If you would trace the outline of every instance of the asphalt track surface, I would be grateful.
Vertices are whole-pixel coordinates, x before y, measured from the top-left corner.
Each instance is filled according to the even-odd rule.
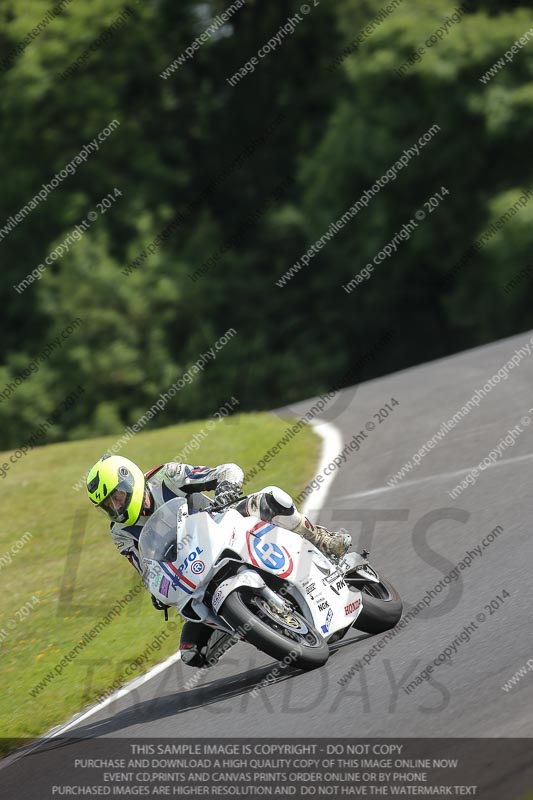
[[[112,703],[68,733],[79,737],[269,737],[531,737],[533,728],[532,671],[507,693],[501,688],[533,655],[531,628],[533,600],[533,409],[529,414],[532,422],[496,464],[482,471],[476,483],[453,500],[448,494],[533,407],[533,350],[436,447],[393,489],[386,484],[405,462],[495,374],[532,335],[524,334],[343,390],[327,407],[322,418],[336,425],[345,444],[371,421],[375,427],[337,471],[320,520],[323,524],[350,529],[355,549],[368,548],[372,564],[396,585],[407,612],[498,525],[504,529],[465,570],[358,672],[353,667],[381,637],[354,636],[334,647],[327,666],[310,673],[289,672],[253,697],[249,694],[265,677],[276,663],[244,643],[232,649],[217,666],[204,673],[195,689],[183,689],[194,671],[178,662],[130,694]],[[409,695],[403,689],[481,614],[486,615],[466,641]],[[375,416],[394,397],[399,403],[382,423]],[[294,416],[314,403],[310,401],[289,409]],[[509,775],[525,765],[507,764]],[[511,595],[488,605],[505,591]]]

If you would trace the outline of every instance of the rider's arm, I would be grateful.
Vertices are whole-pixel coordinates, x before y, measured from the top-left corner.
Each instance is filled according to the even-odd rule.
[[[169,462],[164,465],[165,475],[165,482],[171,489],[180,490],[187,494],[194,492],[216,490],[223,482],[228,482],[236,487],[240,491],[244,477],[242,469],[234,463],[223,464],[216,467],[196,466],[175,462]]]
[[[123,530],[120,526],[113,524],[110,529],[111,535],[121,555],[127,558],[128,560],[140,575],[142,574],[137,540],[130,534]]]
[[[111,527],[111,535],[122,556],[126,557],[142,578],[142,571],[141,567],[138,547],[138,543],[133,536],[119,526],[113,524]],[[169,607],[151,594],[152,604],[156,610],[166,611]],[[165,613],[165,619],[169,618]]]

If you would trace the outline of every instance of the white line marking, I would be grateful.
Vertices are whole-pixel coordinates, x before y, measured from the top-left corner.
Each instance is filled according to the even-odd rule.
[[[30,753],[45,743],[60,736],[106,707],[116,700],[121,698],[150,680],[182,658],[179,651],[163,662],[157,665],[147,673],[134,679],[119,689],[103,701],[76,715],[68,722],[52,729],[33,743],[16,751],[0,761],[0,770]]]
[[[312,422],[311,424],[316,432],[322,439],[322,445],[320,458],[316,473],[324,475],[324,470],[327,465],[342,451],[343,447],[342,437],[339,429],[330,423],[324,422]],[[324,476],[324,481],[306,498],[302,507],[302,513],[309,517],[314,523],[324,505],[336,474],[330,474]]]
[[[55,738],[92,716],[98,711],[103,709],[112,703],[116,700],[120,699],[144,684],[178,661],[181,657],[179,650],[163,662],[153,667],[150,671],[126,684],[100,703],[92,707],[86,711],[75,717],[69,722],[54,729],[47,734],[46,738]]]
[[[445,479],[458,477],[469,473],[475,468],[479,467],[479,463],[471,467],[466,468],[452,472],[442,473],[427,477],[409,481],[402,481],[394,486],[387,486],[342,496],[336,499],[342,500],[345,499],[354,499],[362,497],[367,497],[414,486],[422,483]],[[527,454],[527,455],[501,460],[486,467],[484,472],[497,467],[519,462],[528,461],[533,460],[533,454]]]

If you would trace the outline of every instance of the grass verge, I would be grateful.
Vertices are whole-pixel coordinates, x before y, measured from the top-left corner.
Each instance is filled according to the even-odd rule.
[[[75,492],[73,485],[116,440],[111,436],[91,440],[56,444],[34,449],[14,465],[0,484],[2,495],[2,528],[0,532],[0,572],[2,588],[0,599],[0,686],[0,726],[4,738],[0,750],[3,755],[15,745],[14,739],[33,738],[65,720],[100,697],[141,653],[148,654],[144,663],[129,674],[129,681],[177,651],[181,622],[173,610],[170,619],[178,623],[170,635],[162,613],[154,611],[147,591],[133,591],[140,581],[136,572],[114,547],[104,516],[89,505],[84,489]],[[265,414],[237,415],[218,423],[186,462],[213,465],[234,461],[246,472],[282,437],[290,422]],[[296,496],[314,473],[321,443],[309,427],[301,430],[245,488],[246,493],[274,483]],[[189,423],[139,434],[120,452],[146,469],[175,458],[203,423]],[[63,657],[129,593],[131,598],[63,670],[55,669]],[[50,674],[54,675],[37,693],[34,688]],[[6,461],[10,454],[0,454],[0,461]]]

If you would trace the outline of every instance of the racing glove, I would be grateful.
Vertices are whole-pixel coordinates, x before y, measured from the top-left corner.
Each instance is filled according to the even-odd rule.
[[[217,506],[225,505],[239,499],[241,492],[241,485],[238,483],[224,480],[217,484],[215,491],[214,501]]]

